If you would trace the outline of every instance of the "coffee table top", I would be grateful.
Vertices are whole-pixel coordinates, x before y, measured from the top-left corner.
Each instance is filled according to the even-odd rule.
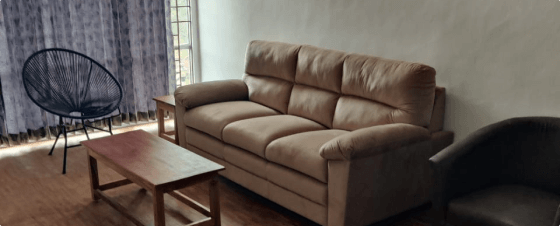
[[[199,177],[214,174],[221,170],[225,169],[223,166],[196,154],[188,150],[147,132],[143,130],[136,130],[115,135],[81,142],[85,146],[89,149],[90,154],[96,158],[134,182],[143,184],[153,188],[174,183],[183,183],[191,177]]]

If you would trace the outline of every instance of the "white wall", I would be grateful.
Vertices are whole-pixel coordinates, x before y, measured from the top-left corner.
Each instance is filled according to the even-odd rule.
[[[247,43],[252,39],[271,40],[312,45],[327,48],[424,63],[434,67],[437,71],[437,84],[447,88],[447,100],[445,120],[445,130],[456,131],[456,142],[482,126],[507,118],[533,115],[560,116],[560,2],[556,0],[374,0],[368,1],[346,0],[200,0],[199,5],[199,15],[202,81],[241,78],[244,70],[244,56]]]

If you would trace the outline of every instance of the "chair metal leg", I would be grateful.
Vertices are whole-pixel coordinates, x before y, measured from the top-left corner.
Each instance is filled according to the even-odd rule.
[[[49,153],[48,154],[48,155],[52,155],[52,154],[54,150],[58,139],[62,133],[62,130],[60,130],[51,149]]]
[[[48,155],[52,155],[53,152],[56,145],[58,139],[62,133],[62,130],[60,130],[51,149],[51,150]],[[60,126],[64,127],[63,120],[62,122],[62,117],[59,117],[59,126]]]
[[[87,127],[83,119],[82,118],[82,123],[84,131],[88,140],[90,140],[87,130]]]
[[[113,135],[112,130],[112,117],[109,117],[108,120],[109,133],[112,135]]]
[[[67,144],[68,140],[67,135],[66,127],[63,127],[65,141],[64,152],[63,167],[62,174],[65,174],[66,172],[66,166],[67,150],[68,149]]]

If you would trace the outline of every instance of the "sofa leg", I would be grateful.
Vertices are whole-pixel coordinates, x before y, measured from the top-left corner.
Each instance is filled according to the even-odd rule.
[[[64,152],[63,163],[63,167],[62,174],[66,174],[66,163],[67,157],[68,141],[67,132],[66,127],[63,127],[63,132],[65,140]]]

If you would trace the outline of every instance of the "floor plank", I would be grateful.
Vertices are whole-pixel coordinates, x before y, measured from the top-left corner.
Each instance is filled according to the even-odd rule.
[[[83,147],[76,147],[68,150],[68,163],[66,176],[61,174],[63,149],[63,142],[59,142],[52,156],[47,156],[53,141],[48,141],[22,147],[0,149],[0,225],[20,226],[49,225],[95,226],[100,225],[134,225],[121,214],[103,201],[94,202],[91,198],[86,149]],[[316,226],[313,222],[270,201],[220,176],[219,181],[222,226],[261,225],[278,226],[287,225],[301,226],[305,225]],[[113,198],[126,208],[144,224],[153,226],[153,211],[152,194],[136,185],[132,184],[107,191],[106,194]],[[184,225],[205,218],[205,216],[165,194],[165,217],[166,225]],[[417,210],[375,225],[416,226],[427,226],[425,210]],[[184,194],[205,206],[209,206],[209,184],[205,183],[179,190]],[[100,184],[125,179],[117,173],[98,163]],[[139,127],[115,130],[118,133],[140,128],[157,135],[157,125],[152,123]],[[78,136],[70,139],[70,144],[76,144],[86,136]],[[104,133],[94,133],[92,137],[106,136]],[[173,126],[172,122],[167,121],[166,126]]]

